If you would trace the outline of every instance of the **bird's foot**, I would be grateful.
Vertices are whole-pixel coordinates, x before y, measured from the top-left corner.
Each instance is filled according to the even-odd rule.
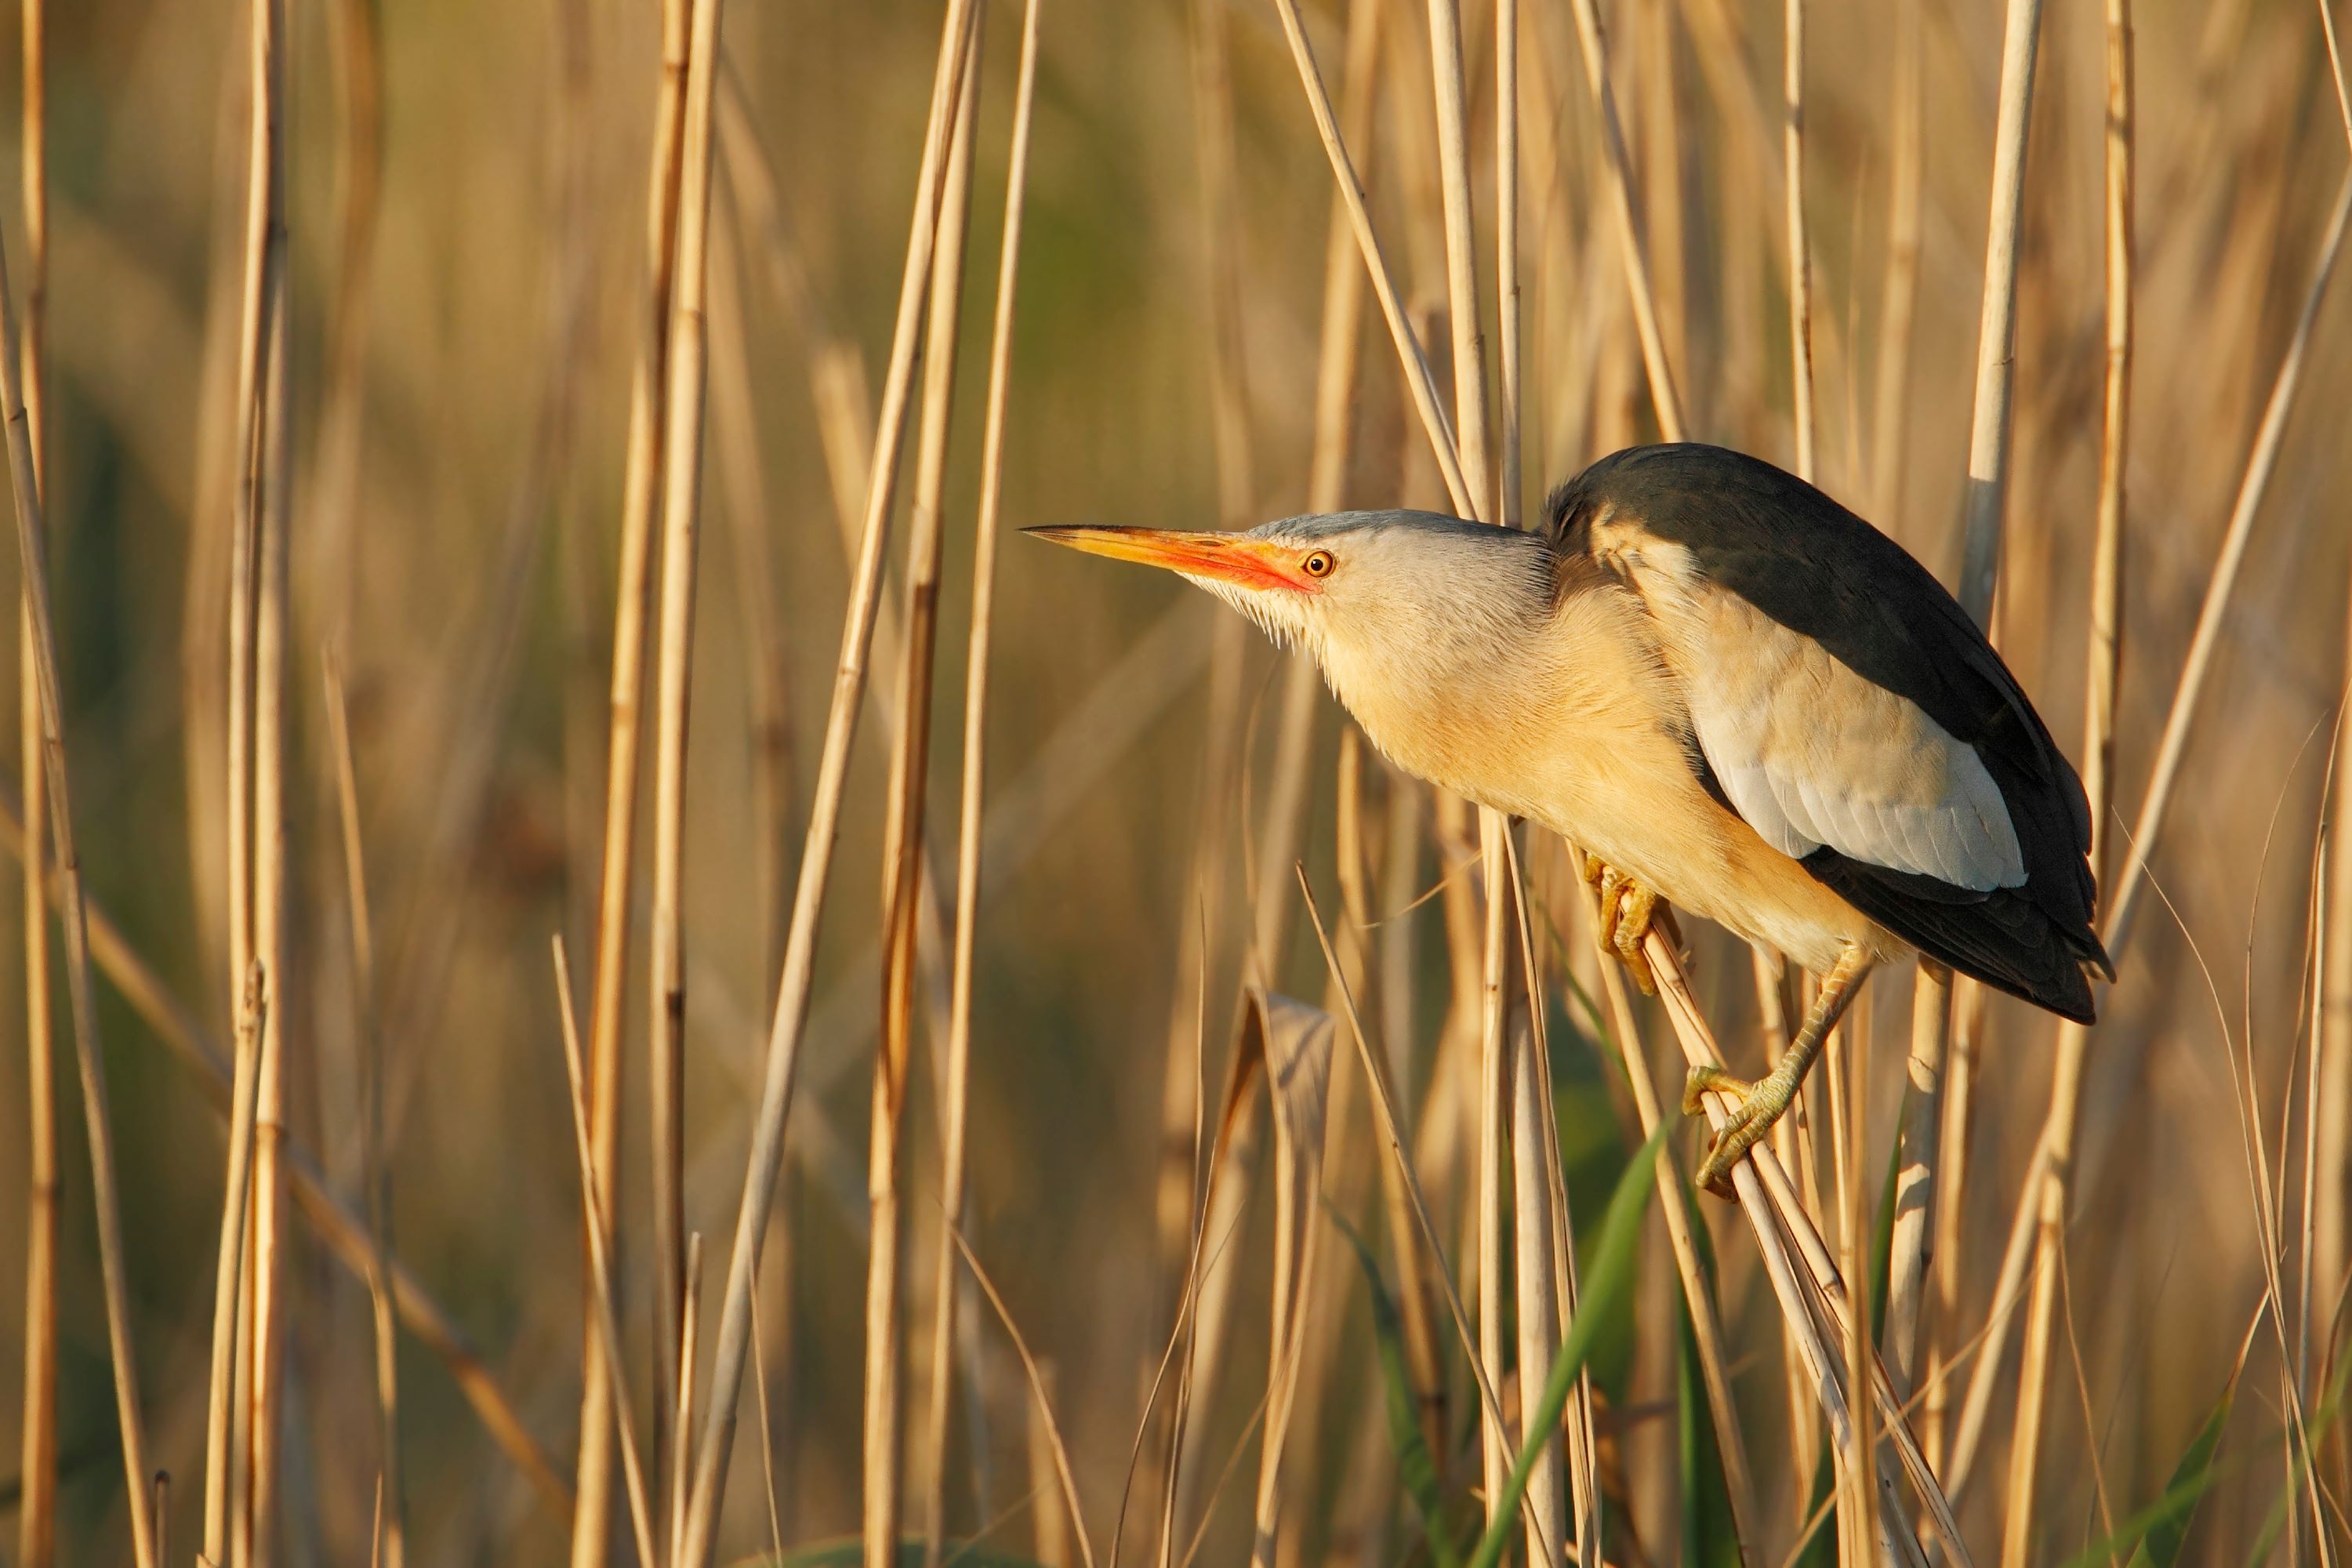
[[[1696,1066],[1688,1070],[1682,1107],[1686,1117],[1704,1114],[1706,1095],[1723,1092],[1738,1101],[1723,1125],[1716,1131],[1707,1152],[1694,1176],[1698,1184],[1721,1198],[1735,1197],[1729,1173],[1788,1109],[1795,1096],[1797,1078],[1779,1071],[1751,1083],[1712,1066]]]
[[[1657,979],[1643,951],[1643,941],[1652,929],[1656,929],[1679,948],[1681,939],[1670,909],[1651,888],[1622,873],[1593,856],[1586,855],[1583,863],[1584,879],[1599,891],[1600,938],[1603,945],[1614,951],[1644,995],[1657,994]]]

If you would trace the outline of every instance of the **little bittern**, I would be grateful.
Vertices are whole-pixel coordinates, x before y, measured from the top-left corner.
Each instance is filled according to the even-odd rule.
[[[2072,1020],[2094,1016],[2086,968],[2113,976],[2095,931],[2088,811],[2080,782],[1996,649],[1937,580],[1898,545],[1811,485],[1760,460],[1704,445],[1635,447],[1604,458],[1551,495],[1541,531],[1522,532],[1419,511],[1362,511],[1287,518],[1240,534],[1080,526],[1031,531],[1075,548],[1173,569],[1310,654],[1366,735],[1403,770],[1477,803],[1553,829],[1587,852],[1603,888],[1606,935],[1646,984],[1638,947],[1658,898],[1787,954],[1823,977],[1817,1002],[1780,1062],[1754,1085],[1696,1069],[1685,1107],[1704,1089],[1731,1089],[1742,1102],[1698,1172],[1713,1190],[1783,1110],[1873,965],[1921,954]]]

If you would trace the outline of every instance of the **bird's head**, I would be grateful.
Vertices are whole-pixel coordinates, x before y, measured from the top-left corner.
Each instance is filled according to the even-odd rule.
[[[1553,551],[1540,537],[1426,512],[1391,510],[1306,515],[1234,533],[1097,526],[1047,527],[1026,531],[1085,552],[1171,569],[1243,611],[1279,642],[1298,644],[1318,658],[1338,686],[1352,669],[1372,666],[1395,679],[1411,668],[1458,654],[1493,658],[1499,641],[1549,610],[1554,596]]]

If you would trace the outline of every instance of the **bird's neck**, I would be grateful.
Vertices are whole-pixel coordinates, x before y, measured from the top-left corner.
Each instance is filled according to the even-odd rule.
[[[1383,617],[1353,636],[1329,636],[1315,649],[1335,693],[1377,747],[1405,771],[1485,805],[1525,816],[1549,816],[1529,792],[1541,787],[1528,762],[1571,743],[1609,744],[1611,727],[1626,721],[1622,692],[1650,686],[1655,674],[1652,634],[1638,602],[1612,579],[1571,562],[1569,579],[1548,599],[1433,606],[1431,612]]]

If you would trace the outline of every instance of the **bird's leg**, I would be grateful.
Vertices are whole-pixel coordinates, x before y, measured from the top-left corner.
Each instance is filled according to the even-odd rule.
[[[1614,951],[1645,996],[1657,994],[1656,979],[1642,949],[1644,939],[1654,925],[1679,947],[1681,939],[1669,906],[1664,903],[1654,889],[1616,870],[1593,855],[1583,856],[1582,875],[1599,893],[1599,936],[1603,946]]]
[[[1721,1197],[1733,1196],[1729,1172],[1789,1108],[1811,1065],[1875,963],[1875,957],[1859,946],[1848,944],[1822,983],[1817,1001],[1793,1042],[1767,1077],[1751,1084],[1712,1066],[1693,1067],[1688,1073],[1683,1104],[1685,1115],[1699,1115],[1704,1110],[1703,1096],[1711,1091],[1728,1092],[1739,1102],[1716,1136],[1696,1175],[1699,1184]]]

